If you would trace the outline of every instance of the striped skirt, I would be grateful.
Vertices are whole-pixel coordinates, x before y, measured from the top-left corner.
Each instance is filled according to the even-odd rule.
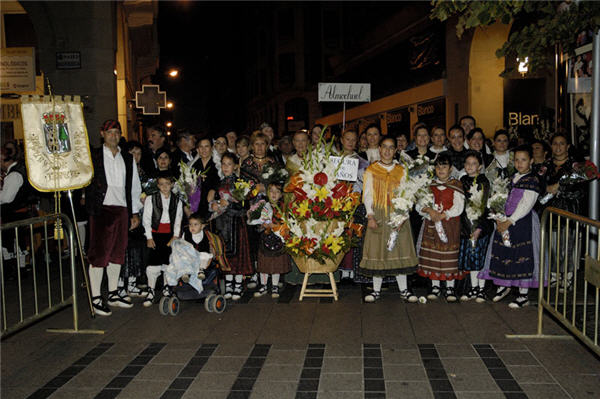
[[[448,243],[443,243],[440,239],[433,222],[429,220],[424,220],[419,237],[417,248],[419,255],[419,263],[417,273],[421,276],[434,280],[447,280],[462,279],[464,274],[458,267],[460,244],[460,218],[456,217],[448,220],[443,220],[442,224],[448,239]]]

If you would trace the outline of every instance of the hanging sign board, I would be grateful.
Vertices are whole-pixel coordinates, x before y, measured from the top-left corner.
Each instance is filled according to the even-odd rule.
[[[35,91],[35,55],[33,47],[13,47],[11,48],[2,48],[0,60],[0,90],[7,92],[31,92]]]
[[[56,69],[81,69],[81,56],[80,52],[56,52]]]
[[[371,84],[367,83],[318,83],[318,102],[371,102]]]

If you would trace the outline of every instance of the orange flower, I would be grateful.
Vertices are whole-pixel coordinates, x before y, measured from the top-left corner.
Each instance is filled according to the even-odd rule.
[[[302,178],[299,173],[295,173],[295,174],[291,176],[290,180],[286,187],[284,188],[284,192],[293,192],[301,188],[304,182]]]

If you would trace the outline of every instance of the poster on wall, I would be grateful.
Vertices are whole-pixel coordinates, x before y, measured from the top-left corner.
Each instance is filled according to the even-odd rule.
[[[588,156],[590,151],[590,126],[592,103],[592,93],[573,93],[571,96],[571,114],[572,124],[571,135],[572,133],[571,141],[583,155]]]
[[[592,84],[592,51],[582,52],[576,51],[576,55],[570,58],[568,64],[568,93],[587,93],[591,92]]]

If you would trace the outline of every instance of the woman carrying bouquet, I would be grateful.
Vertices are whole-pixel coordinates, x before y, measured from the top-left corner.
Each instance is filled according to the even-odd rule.
[[[533,162],[531,146],[520,146],[514,149],[514,161],[517,172],[511,179],[510,189],[505,207],[506,221],[498,221],[486,259],[485,268],[480,272],[479,277],[493,281],[497,288],[493,301],[498,302],[508,295],[511,287],[519,287],[518,297],[508,305],[512,308],[520,308],[529,304],[527,289],[538,286],[540,227],[538,216],[533,209],[539,194],[539,180],[531,171],[531,166]],[[510,246],[506,246],[503,235],[508,230]]]
[[[435,178],[430,187],[433,197],[433,204],[427,204],[417,203],[416,209],[422,216],[427,217],[423,223],[417,244],[419,255],[419,263],[418,274],[432,280],[432,286],[426,298],[433,300],[439,298],[441,294],[440,280],[446,281],[446,288],[445,297],[448,302],[453,302],[457,300],[454,288],[454,280],[463,278],[463,273],[459,271],[458,264],[460,241],[460,217],[464,208],[464,196],[461,182],[450,177],[452,165],[452,159],[449,152],[439,153],[435,161]]]
[[[465,301],[476,299],[477,304],[485,302],[484,288],[486,279],[478,279],[479,271],[483,269],[490,236],[493,230],[493,224],[488,218],[487,206],[490,190],[490,183],[484,174],[479,172],[483,163],[482,154],[476,150],[470,150],[465,155],[465,170],[467,174],[460,179],[465,195],[465,211],[461,216],[461,235],[459,259],[459,270],[470,273],[471,289],[459,299]]]
[[[213,213],[215,230],[223,238],[226,249],[226,256],[230,264],[231,270],[225,277],[226,281],[224,298],[236,300],[240,299],[242,292],[242,286],[244,275],[249,275],[255,272],[250,259],[248,235],[245,220],[246,212],[242,203],[234,198],[233,193],[235,189],[235,184],[238,179],[235,173],[238,165],[237,155],[226,151],[221,158],[221,169],[224,176],[217,187],[215,198],[210,204],[210,209]],[[235,285],[232,284],[235,279]]]
[[[555,134],[551,140],[552,158],[545,163],[546,171],[545,179],[546,189],[546,196],[539,201],[543,205],[540,212],[546,207],[555,207],[579,215],[581,211],[581,205],[585,195],[586,181],[579,179],[571,179],[567,177],[575,172],[577,161],[569,154],[570,146],[567,137],[561,134]],[[566,229],[563,230],[558,251],[558,260],[561,271],[567,255],[567,272],[566,287],[560,287],[570,290],[572,286],[573,272],[580,258],[580,248],[573,249],[575,241],[575,232],[573,228],[568,233],[568,238]],[[564,278],[558,277],[554,266],[551,270],[551,285],[559,281],[564,285]],[[557,234],[555,226],[552,235],[552,251],[556,251],[557,239]],[[565,243],[569,243],[569,251],[565,251]]]
[[[403,176],[407,171],[393,160],[396,150],[396,140],[392,137],[383,137],[379,144],[380,160],[373,163],[366,170],[363,177],[363,202],[366,209],[368,221],[364,244],[363,256],[359,269],[359,273],[365,276],[373,278],[373,292],[365,297],[365,302],[373,302],[379,299],[384,276],[395,276],[397,281],[401,296],[409,302],[417,302],[417,297],[408,289],[407,276],[416,270],[417,259],[412,239],[410,223],[406,222],[402,224],[398,232],[397,243],[391,251],[387,250],[387,240],[393,229],[388,223],[390,218],[391,202],[393,191],[400,183]]]

